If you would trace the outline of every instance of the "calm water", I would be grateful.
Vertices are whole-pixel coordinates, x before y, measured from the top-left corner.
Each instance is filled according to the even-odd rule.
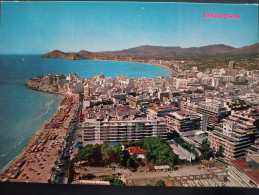
[[[59,73],[66,75],[70,72],[79,74],[82,77],[91,77],[95,75],[103,73],[107,76],[115,77],[120,74],[125,74],[131,77],[155,77],[158,75],[170,76],[170,72],[163,68],[144,64],[119,62],[82,60],[74,61],[62,59],[50,59],[42,58],[39,56],[20,56],[0,56],[0,108],[1,112],[0,117],[0,171],[19,154],[45,122],[46,122],[56,113],[58,104],[62,97],[57,95],[34,91],[28,88],[24,85],[25,81],[34,76],[38,76],[50,73],[56,74]]]

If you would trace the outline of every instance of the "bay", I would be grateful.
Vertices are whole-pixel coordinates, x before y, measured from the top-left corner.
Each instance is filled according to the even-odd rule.
[[[25,86],[25,82],[32,77],[44,75],[49,73],[69,75],[67,73],[76,73],[81,77],[91,77],[99,74],[104,73],[106,77],[116,77],[117,75],[124,74],[130,77],[155,77],[158,75],[169,76],[170,72],[166,69],[159,67],[145,64],[135,63],[89,60],[77,60],[55,59],[41,58],[41,55],[0,55],[0,139],[0,171],[17,156],[31,140],[35,134],[57,111],[57,107],[62,98],[60,95],[51,94],[32,90]]]

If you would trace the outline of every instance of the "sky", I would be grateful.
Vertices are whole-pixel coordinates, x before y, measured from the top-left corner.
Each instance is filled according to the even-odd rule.
[[[167,46],[179,46],[185,48],[217,44],[223,44],[235,47],[240,47],[250,45],[258,42],[258,5],[208,4],[191,3],[139,2],[2,2],[0,30],[0,54],[43,54],[57,49],[66,52],[74,52],[82,50],[86,50],[95,52],[100,51],[111,51],[125,49],[144,45]],[[240,20],[220,19],[208,19],[202,17],[204,12],[210,13],[239,14]]]

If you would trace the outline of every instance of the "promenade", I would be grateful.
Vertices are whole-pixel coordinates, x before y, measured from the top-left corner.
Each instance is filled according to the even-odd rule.
[[[52,174],[53,168],[58,158],[65,141],[72,120],[75,114],[78,107],[78,101],[72,96],[66,96],[62,101],[58,112],[48,123],[44,125],[43,129],[36,135],[28,147],[24,151],[17,160],[15,160],[1,175],[1,180],[8,180],[12,182],[28,182],[43,183],[47,183],[50,178]],[[17,167],[17,161],[21,159],[25,159],[25,163],[21,167]],[[17,175],[12,179],[12,175],[15,169],[19,171]],[[62,117],[62,121],[60,120]]]

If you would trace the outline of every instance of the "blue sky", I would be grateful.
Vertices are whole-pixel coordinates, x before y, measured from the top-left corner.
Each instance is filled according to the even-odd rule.
[[[191,47],[196,47],[215,44],[224,44],[236,47],[240,47],[252,44],[258,42],[258,5],[234,5],[179,3],[162,3],[106,2],[2,2],[0,34],[0,53],[5,54],[43,54],[56,49],[67,52],[84,50],[93,51],[108,51],[125,49],[142,45],[172,46]],[[217,13],[240,14],[240,20],[215,19],[205,19],[201,16],[204,12]]]

